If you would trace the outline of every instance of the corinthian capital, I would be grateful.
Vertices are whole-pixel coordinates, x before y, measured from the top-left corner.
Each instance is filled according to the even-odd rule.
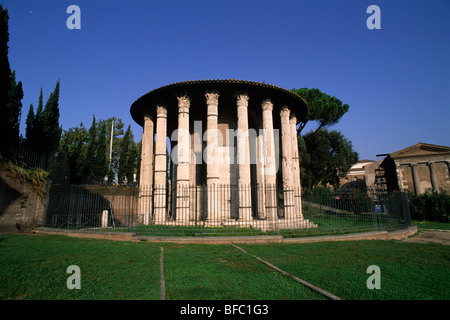
[[[215,90],[211,91],[207,91],[205,94],[205,95],[207,102],[208,106],[210,104],[218,105],[219,92]]]
[[[177,95],[178,103],[178,107],[181,108],[185,109],[189,109],[190,105],[190,98],[185,94],[180,94],[182,95]]]
[[[243,92],[239,92],[236,94],[237,100],[237,105],[239,106],[243,106],[248,107],[248,103],[249,97],[247,93]]]
[[[161,105],[157,105],[156,108],[157,117],[158,116],[167,116],[167,111],[166,107]]]
[[[272,111],[273,109],[273,104],[270,99],[267,99],[263,101],[261,106],[263,111]]]
[[[280,117],[288,117],[289,119],[290,112],[289,108],[286,106],[285,106],[281,108],[280,113]]]

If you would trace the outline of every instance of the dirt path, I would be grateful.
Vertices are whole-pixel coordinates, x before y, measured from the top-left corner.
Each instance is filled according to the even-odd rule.
[[[448,230],[434,230],[426,229],[428,230],[423,230],[418,233],[417,235],[404,240],[402,240],[406,242],[425,243],[436,243],[446,245],[450,245],[450,231]]]

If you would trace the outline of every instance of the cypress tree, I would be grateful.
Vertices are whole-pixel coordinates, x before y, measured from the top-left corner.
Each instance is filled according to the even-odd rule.
[[[107,144],[106,138],[107,132],[105,124],[103,123],[99,124],[100,130],[97,139],[96,143],[95,166],[95,177],[96,181],[102,182],[107,174],[108,172]]]
[[[10,76],[9,90],[8,95],[8,100],[6,104],[6,108],[9,117],[8,122],[8,132],[5,140],[14,145],[18,145],[20,140],[20,123],[22,104],[21,100],[23,99],[23,91],[21,82],[16,82],[15,77],[15,71],[13,71]]]
[[[8,56],[8,44],[9,40],[8,23],[9,17],[7,9],[3,9],[3,7],[0,3],[0,119],[2,126],[6,123],[7,115],[5,106],[8,100],[9,83],[10,81],[9,77],[11,72]],[[0,130],[4,130],[1,127]]]
[[[140,168],[141,162],[142,144],[142,140],[136,144],[136,161],[135,165],[136,169],[136,181],[139,182],[140,178]],[[169,161],[169,158],[168,159]]]
[[[26,122],[25,143],[28,144],[30,143],[31,137],[33,133],[33,125],[35,117],[33,104],[31,104],[27,115]]]
[[[92,124],[89,130],[88,135],[88,139],[86,152],[84,156],[83,163],[83,172],[87,183],[95,179],[95,153],[97,148],[96,143],[96,120],[94,114]]]
[[[19,131],[21,111],[22,105],[21,101],[23,97],[22,82],[16,82],[15,76],[15,72],[11,70],[8,57],[8,46],[9,38],[8,23],[9,17],[7,9],[3,9],[3,5],[0,5],[0,135],[2,139],[2,143],[0,145],[2,151],[6,151],[8,146],[18,144],[20,140]]]
[[[83,171],[82,173],[83,167],[83,155],[82,151],[83,147],[83,140],[80,136],[76,143],[75,147],[69,155],[70,178],[71,183],[79,183],[83,182]]]
[[[36,149],[43,145],[44,141],[43,120],[43,92],[41,87],[38,105],[33,121],[31,133],[29,139],[27,139],[28,143],[31,147]]]
[[[108,170],[108,185],[112,185],[114,182],[115,174],[114,170],[112,166],[110,166]]]
[[[43,91],[41,87],[39,98],[38,106],[35,114],[31,119],[30,110],[27,117],[26,137],[25,144],[36,151],[47,151],[46,145],[47,143],[45,139],[44,128],[44,117],[43,110],[44,112],[43,99]]]
[[[43,91],[41,87],[38,103],[38,106],[36,114],[41,114],[43,111]]]
[[[43,134],[44,144],[48,152],[55,152],[58,148],[61,137],[61,129],[59,125],[59,119],[60,115],[59,110],[59,101],[60,81],[58,80],[54,91],[51,93],[49,98],[42,113]]]

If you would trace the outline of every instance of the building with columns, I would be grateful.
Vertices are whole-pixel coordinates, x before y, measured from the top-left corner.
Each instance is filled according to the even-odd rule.
[[[450,191],[450,147],[419,142],[414,145],[392,153],[380,155],[385,157],[380,166],[383,172],[384,183],[388,191],[399,190],[407,190],[419,195],[431,189],[436,191],[443,190]]]
[[[137,99],[132,105],[130,111],[134,120],[143,127],[140,179],[139,219],[145,224],[171,224],[192,225],[200,222],[212,226],[234,225],[256,227],[263,222],[264,228],[269,229],[275,225],[279,228],[297,228],[314,226],[302,216],[300,168],[296,126],[307,115],[307,104],[301,97],[290,91],[276,86],[263,83],[230,79],[226,80],[205,80],[178,82],[155,89]]]

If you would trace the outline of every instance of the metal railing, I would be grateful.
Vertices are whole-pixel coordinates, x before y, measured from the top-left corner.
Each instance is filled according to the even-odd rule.
[[[180,184],[174,187],[164,186],[132,187],[87,185],[63,185],[51,187],[47,209],[47,226],[57,228],[100,229],[133,232],[143,235],[156,236],[179,236],[282,235],[288,237],[341,234],[377,230],[392,230],[405,228],[411,224],[407,195],[401,192],[389,193],[372,190],[363,192],[335,193],[326,189],[303,192],[291,189],[285,191],[281,186],[237,185],[188,186]]]
[[[44,170],[48,169],[48,159],[49,157],[48,153],[43,152],[39,152],[28,147],[21,145],[13,145],[8,148],[7,154],[7,158],[13,161],[15,165],[25,169],[30,169],[39,168]]]

